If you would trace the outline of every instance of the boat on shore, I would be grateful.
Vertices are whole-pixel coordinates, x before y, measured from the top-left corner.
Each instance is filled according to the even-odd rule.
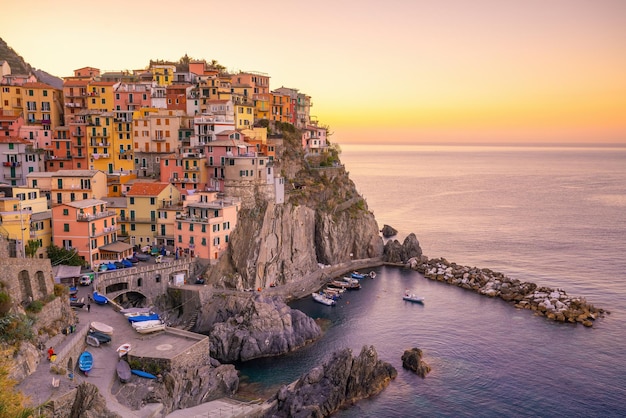
[[[87,376],[93,367],[93,358],[92,354],[88,351],[83,351],[79,357],[79,369]]]
[[[166,326],[166,325],[162,323],[158,323],[160,324],[146,325],[135,327],[135,329],[138,333],[143,334],[147,334],[151,333],[165,330]]]
[[[315,301],[322,304],[329,306],[334,306],[337,304],[334,300],[327,297],[322,294],[318,293],[312,293],[312,296]]]
[[[100,345],[100,341],[95,336],[91,335],[88,334],[85,340],[86,344],[95,347],[99,347]]]
[[[137,328],[151,326],[158,325],[164,323],[160,320],[149,320],[147,321],[133,322],[132,321],[131,326],[136,329]]]
[[[97,331],[90,331],[87,336],[88,337],[94,338],[99,341],[98,342],[99,344],[103,344],[111,342],[111,336],[107,334]]]
[[[141,370],[133,369],[131,371],[132,374],[142,377],[152,379],[156,379],[156,376],[152,374]]]
[[[108,335],[112,335],[113,333],[113,327],[110,326],[100,322],[95,321],[90,323],[90,328],[94,331],[104,334]]]
[[[98,292],[94,291],[92,297],[95,303],[101,305],[108,303],[108,298],[107,298],[104,296],[99,294]]]
[[[121,309],[120,312],[126,316],[134,316],[132,315],[126,315],[129,314],[151,314],[154,310],[150,307],[145,308],[131,307],[133,308],[129,308]]]
[[[119,379],[121,383],[127,383],[130,379],[132,374],[130,366],[125,360],[120,359],[116,367],[116,371],[118,378]]]
[[[131,316],[127,317],[128,321],[132,323],[158,320],[160,319],[158,314],[151,314],[149,315],[143,315]]]
[[[120,358],[127,354],[131,349],[131,344],[129,343],[125,343],[118,347],[116,351],[117,351],[118,355]]]

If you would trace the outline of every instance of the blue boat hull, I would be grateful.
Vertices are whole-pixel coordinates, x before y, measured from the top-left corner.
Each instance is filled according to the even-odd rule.
[[[80,355],[78,363],[79,363],[79,369],[85,373],[86,374],[92,369],[93,365],[93,357],[91,353],[87,351],[85,351]]]
[[[128,321],[132,323],[135,322],[143,322],[151,320],[158,320],[160,319],[158,314],[153,314],[149,315],[144,315],[134,316],[128,317]]]
[[[107,303],[108,303],[108,299],[105,297],[101,295],[96,292],[94,292],[93,295],[93,299],[96,304],[103,305]]]
[[[155,377],[153,374],[139,370],[134,369],[130,371],[132,372],[131,373],[138,376],[151,379],[156,379],[156,375]]]

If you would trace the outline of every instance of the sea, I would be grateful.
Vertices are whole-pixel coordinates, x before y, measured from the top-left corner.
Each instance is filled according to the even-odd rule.
[[[399,374],[381,393],[335,413],[335,417],[626,417],[626,146],[536,146],[342,145],[341,161],[382,228],[386,223],[399,231],[395,238],[401,242],[408,234],[415,233],[426,256],[497,271],[513,278],[566,291],[610,312],[591,327],[553,322],[503,301],[428,279],[415,271],[393,267],[377,267],[375,279],[362,279],[362,290],[348,292],[334,308],[318,304],[308,298],[296,301],[290,305],[317,319],[325,331],[321,339],[288,355],[238,364],[242,393],[265,398],[326,360],[333,351],[349,347],[356,356],[364,346],[374,346],[380,359],[392,364]],[[401,356],[406,349],[418,347],[432,370],[424,379],[402,368]],[[405,288],[425,298],[423,305],[402,301]]]

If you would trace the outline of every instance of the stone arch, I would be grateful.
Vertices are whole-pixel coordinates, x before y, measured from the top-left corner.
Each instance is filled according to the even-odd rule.
[[[156,283],[160,283],[161,281],[161,275],[159,274],[158,273],[155,277],[155,281]]]
[[[36,271],[35,276],[36,282],[38,286],[38,289],[42,297],[45,297],[47,294],[47,289],[45,277],[44,273],[41,271]]]
[[[29,272],[26,270],[21,270],[18,275],[18,280],[21,294],[21,298],[23,302],[29,302],[33,300],[33,293],[30,278]]]
[[[115,302],[123,306],[144,307],[148,301],[148,297],[141,292],[133,291],[129,291],[117,295],[114,299]]]

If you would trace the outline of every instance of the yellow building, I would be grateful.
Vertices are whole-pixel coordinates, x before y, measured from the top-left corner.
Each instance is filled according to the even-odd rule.
[[[92,110],[96,110],[106,112],[111,112],[115,109],[114,104],[114,82],[100,81],[92,81],[88,84],[87,93],[87,109]]]
[[[138,245],[142,247],[148,245],[157,245],[157,236],[161,235],[161,232],[167,232],[157,230],[159,210],[178,205],[181,200],[180,192],[172,184],[157,182],[135,182],[126,194],[130,242],[131,245]],[[172,225],[175,219],[171,219]]]
[[[52,206],[63,203],[88,199],[98,199],[107,196],[107,176],[104,172],[96,170],[59,170],[55,172],[35,172],[27,174],[27,182],[29,187],[39,189],[42,194],[46,195]]]
[[[252,104],[240,104],[234,103],[234,111],[235,123],[236,129],[251,129],[254,124],[254,113],[255,109]]]
[[[61,90],[40,82],[27,83],[22,86],[23,90],[23,109],[26,123],[32,125],[40,125],[45,130],[50,130],[60,126],[63,119],[63,95]]]
[[[152,80],[159,86],[166,86],[171,85],[174,80],[174,75],[176,71],[176,65],[172,63],[165,63],[161,64],[151,63],[150,70],[153,76]]]

